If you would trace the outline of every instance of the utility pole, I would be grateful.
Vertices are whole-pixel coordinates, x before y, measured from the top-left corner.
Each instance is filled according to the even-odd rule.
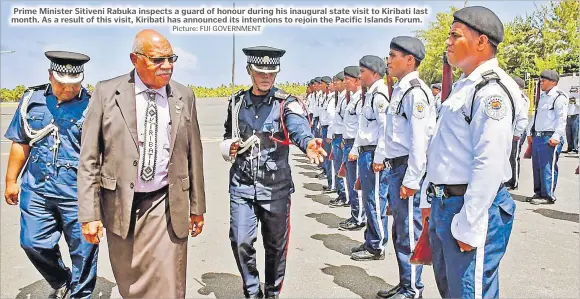
[[[232,92],[230,93],[234,94],[235,92],[235,31],[232,35]],[[233,7],[235,10],[235,0],[233,3]]]

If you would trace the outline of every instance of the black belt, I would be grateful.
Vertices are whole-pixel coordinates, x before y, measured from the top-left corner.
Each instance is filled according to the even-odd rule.
[[[329,127],[329,125],[321,125],[321,128],[325,129]]]
[[[403,156],[389,159],[385,159],[384,163],[386,168],[393,169],[391,168],[396,168],[399,166],[408,164],[408,162],[409,156],[407,155]]]
[[[430,183],[427,189],[427,192],[430,197],[436,196],[445,199],[450,197],[459,196],[464,196],[467,190],[468,184],[460,184],[452,185],[440,184],[438,185]],[[498,189],[498,193],[504,186],[503,182]]]
[[[568,118],[574,118],[580,116],[577,114],[573,115],[568,115]]]
[[[373,151],[375,150],[377,146],[375,145],[367,145],[363,146],[359,146],[359,152],[364,152]]]
[[[333,134],[333,138],[342,138],[342,134]]]
[[[551,137],[554,133],[554,131],[536,131],[533,135],[533,136],[540,137]]]
[[[349,145],[354,144],[355,139],[353,138],[351,139],[343,138],[343,142],[345,145]]]
[[[153,191],[147,192],[134,192],[134,198],[138,200],[140,200],[148,196],[152,196],[156,195],[160,193],[166,193],[169,191],[169,187],[167,184],[159,189]]]

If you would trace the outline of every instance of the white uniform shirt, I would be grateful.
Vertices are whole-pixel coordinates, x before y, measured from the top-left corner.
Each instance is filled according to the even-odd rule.
[[[345,130],[344,123],[344,116],[346,105],[346,90],[344,90],[338,94],[338,101],[335,108],[333,110],[332,122],[328,130],[328,136],[332,136],[335,134],[343,135]],[[330,108],[329,111],[330,114]]]
[[[519,100],[521,108],[520,112],[516,115],[516,120],[514,130],[514,136],[521,137],[521,136],[526,129],[528,125],[529,119],[528,121],[528,116],[530,104],[528,97],[522,92],[521,93],[521,97],[517,98],[518,99],[514,98],[514,101]]]
[[[350,96],[350,101],[346,104],[346,108],[344,114],[344,120],[345,132],[343,138],[349,139],[353,139],[357,137],[358,133],[359,125],[359,118],[362,112],[361,90],[360,89]]]
[[[320,111],[319,102],[322,95],[322,91],[317,91],[314,95],[313,107],[312,108],[313,117],[320,117]]]
[[[561,136],[565,136],[565,129],[567,120],[568,104],[568,97],[565,93],[561,95],[557,92],[561,90],[556,86],[546,93],[547,92],[542,92],[540,96],[539,102],[536,108],[538,112],[532,118],[528,126],[528,135],[531,135],[531,129],[535,122],[535,132],[551,131],[555,132],[551,136],[552,139],[560,140]]]
[[[403,181],[403,185],[409,188],[416,190],[420,189],[420,182],[426,169],[426,158],[427,147],[431,133],[430,129],[434,126],[435,119],[432,115],[436,112],[432,107],[434,104],[434,99],[428,87],[423,81],[419,79],[419,73],[414,71],[401,78],[401,80],[394,85],[392,97],[387,110],[386,121],[386,134],[385,139],[386,157],[390,159],[403,156],[409,155],[408,166]],[[421,84],[421,88],[415,87],[403,98],[404,93],[411,87],[410,81],[414,79],[418,80]],[[397,111],[400,104],[400,111]],[[406,118],[401,115],[405,114]]]
[[[482,81],[482,73],[491,70],[495,71],[514,99],[522,95],[514,80],[498,66],[498,61],[494,58],[480,65],[468,76],[463,75],[455,85],[450,95],[442,105],[440,116],[428,150],[427,181],[437,184],[468,184],[461,211],[452,218],[451,231],[454,238],[474,247],[480,247],[485,244],[488,222],[488,210],[496,196],[500,185],[512,178],[509,160],[513,136],[512,125],[512,107],[508,96],[497,83],[491,82],[479,90],[473,102],[473,112],[471,124],[466,123],[465,116],[470,116],[473,95],[477,84]],[[519,100],[514,103],[516,114],[520,111]],[[421,201],[421,207],[429,207],[427,201]]]
[[[576,115],[580,114],[580,99],[576,93],[576,95],[572,95],[572,93],[569,98],[568,110],[567,115],[569,116]]]
[[[328,92],[328,94],[323,93],[321,99],[320,112],[320,122],[321,126],[329,126],[331,123],[334,110],[334,105],[335,97],[334,92]],[[328,136],[329,139],[333,136]]]
[[[375,152],[373,163],[382,164],[385,158],[385,132],[386,116],[385,112],[388,105],[388,88],[381,78],[372,84],[365,95],[365,99],[359,119],[359,130],[350,154],[358,156],[358,146],[377,145]]]

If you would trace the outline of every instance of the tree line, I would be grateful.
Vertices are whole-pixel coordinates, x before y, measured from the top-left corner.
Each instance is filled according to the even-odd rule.
[[[513,20],[504,24],[504,41],[499,45],[497,57],[501,67],[509,74],[518,76],[528,81],[529,92],[534,88],[531,79],[536,78],[542,70],[552,69],[561,74],[579,73],[579,29],[578,25],[579,13],[579,0],[564,0],[562,1],[552,1],[548,4],[537,7],[535,11],[528,15],[518,16]],[[452,23],[454,13],[459,8],[451,6],[448,11],[436,13],[436,20],[430,23],[426,29],[414,31],[415,36],[423,40],[426,48],[426,55],[419,68],[419,72],[422,79],[429,84],[441,81],[443,60],[442,59],[446,46],[445,41]],[[190,86],[198,98],[211,97],[228,97],[234,91],[249,88],[249,86],[237,85],[232,89],[230,84],[212,88],[197,86]],[[0,101],[16,102],[21,98],[26,88],[20,85],[12,89],[0,88]],[[276,85],[293,95],[301,95],[305,93],[306,83],[286,83]],[[455,81],[460,75],[460,70],[454,69],[453,73]],[[89,84],[87,88],[91,91],[94,87]]]

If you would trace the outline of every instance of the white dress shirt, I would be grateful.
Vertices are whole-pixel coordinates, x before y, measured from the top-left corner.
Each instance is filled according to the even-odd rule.
[[[332,117],[334,110],[334,92],[328,92],[328,94],[323,93],[320,99],[320,125],[323,126],[328,126],[330,125],[332,121]]]
[[[153,180],[147,182],[142,180],[140,175],[144,156],[145,126],[145,115],[147,107],[147,96],[146,92],[148,89],[142,81],[135,71],[135,89],[136,111],[137,130],[138,136],[140,158],[138,168],[135,192],[151,192],[160,189],[168,184],[168,167],[169,159],[171,123],[166,87],[155,89],[158,118],[157,147],[157,155],[155,173]]]
[[[388,105],[388,88],[382,79],[379,79],[372,84],[365,95],[365,99],[359,119],[359,130],[350,154],[358,156],[358,146],[375,145],[377,146],[375,150],[373,163],[382,164],[385,158],[385,132],[386,116],[385,112]]]
[[[450,95],[442,105],[441,111],[434,135],[431,140],[428,150],[427,181],[437,184],[468,184],[461,211],[452,218],[451,231],[454,238],[474,247],[480,247],[485,244],[488,222],[488,210],[496,196],[500,185],[512,178],[509,160],[513,136],[512,125],[512,107],[508,96],[498,83],[491,82],[479,90],[473,102],[473,112],[471,124],[467,123],[465,116],[470,116],[473,97],[476,85],[482,81],[482,73],[491,70],[495,71],[514,99],[522,95],[515,81],[498,66],[498,61],[494,58],[480,65],[468,76],[462,75],[454,87]],[[514,101],[515,111],[519,113],[519,101]],[[423,200],[420,207],[427,207],[430,205]]]
[[[361,114],[362,110],[361,93],[361,89],[358,89],[355,93],[351,94],[349,103],[347,105],[345,100],[346,108],[344,114],[344,119],[345,133],[343,134],[343,138],[348,139],[352,139],[356,138],[358,134],[359,124],[359,118]]]
[[[577,95],[573,95],[571,94],[569,98],[568,111],[567,115],[569,116],[576,115],[580,114],[580,99]]]
[[[322,95],[322,91],[317,91],[314,95],[313,107],[312,111],[313,113],[313,117],[320,117],[320,99]]]
[[[546,92],[541,92],[539,102],[536,108],[537,112],[532,118],[528,126],[528,135],[531,135],[531,129],[535,122],[535,132],[551,131],[554,132],[551,137],[553,139],[560,140],[561,137],[565,136],[565,129],[567,120],[568,104],[568,97],[565,93],[561,95],[557,92],[561,90],[557,86]]]
[[[521,93],[521,97],[515,98],[514,97],[514,101],[519,100],[520,102],[521,108],[520,112],[516,115],[516,120],[514,130],[514,136],[521,137],[523,133],[526,129],[528,125],[529,119],[528,121],[528,116],[530,104],[528,97],[525,95],[523,91]]]
[[[338,93],[338,101],[333,109],[332,121],[330,127],[329,125],[328,134],[329,136],[333,136],[335,134],[339,135],[343,135],[345,130],[344,123],[344,117],[346,105],[346,90],[344,90]],[[328,111],[331,112],[329,107]]]
[[[429,88],[419,77],[419,73],[415,71],[406,75],[394,85],[392,97],[387,110],[386,123],[386,135],[385,139],[386,157],[390,159],[408,155],[408,166],[403,181],[403,186],[416,190],[420,189],[420,182],[426,169],[426,161],[427,147],[431,133],[430,130],[434,125],[434,99]],[[418,80],[421,84],[421,88],[414,88],[403,98],[404,93],[412,87],[410,81],[414,79]],[[401,103],[401,108],[399,114],[397,110]],[[403,117],[403,112],[406,117]]]

